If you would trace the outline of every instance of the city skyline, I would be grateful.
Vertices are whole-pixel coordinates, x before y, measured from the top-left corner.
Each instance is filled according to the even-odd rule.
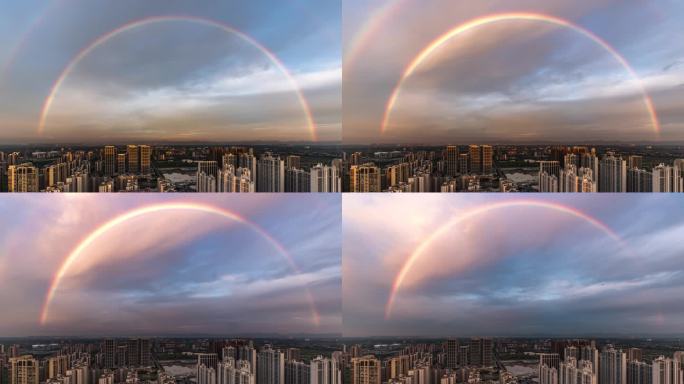
[[[0,140],[4,144],[39,143],[90,143],[134,141],[156,142],[279,141],[324,142],[339,141],[341,133],[339,104],[341,76],[339,29],[339,5],[329,1],[320,2],[302,1],[274,4],[260,0],[239,5],[216,1],[205,2],[204,7],[160,1],[129,3],[58,1],[47,3],[31,1],[8,3],[0,35],[6,49],[0,50],[0,96],[3,118],[0,124]]]
[[[3,314],[0,335],[71,335],[291,333],[338,334],[341,323],[339,220],[339,200],[324,197],[304,199],[294,196],[261,195],[228,200],[206,195],[173,199],[149,195],[131,198],[98,199],[94,196],[62,197],[35,200],[27,197],[6,198],[0,204],[3,213],[14,218],[14,225],[1,233],[0,279],[4,281],[0,306],[17,309]],[[281,226],[277,217],[286,217],[293,226]],[[29,232],[40,241],[27,243],[23,240]]]
[[[536,195],[530,198],[468,195],[346,195],[343,207],[343,268],[344,336],[433,336],[438,335],[545,336],[661,336],[680,335],[684,332],[677,320],[681,315],[677,298],[684,290],[680,282],[683,271],[679,265],[681,222],[677,215],[681,208],[677,198],[639,198],[627,196],[599,195],[591,198]],[[672,215],[656,217],[648,213],[664,209]]]
[[[532,0],[512,4],[502,1],[481,3],[434,0],[427,3],[408,0],[369,2],[352,0],[343,3],[344,24],[343,137],[345,144],[369,143],[442,144],[457,142],[506,143],[540,143],[578,141],[611,142],[681,142],[681,110],[684,50],[681,44],[672,44],[671,36],[682,34],[682,26],[677,21],[684,10],[681,5],[671,1],[637,3],[609,0],[580,4],[572,1],[545,2]]]

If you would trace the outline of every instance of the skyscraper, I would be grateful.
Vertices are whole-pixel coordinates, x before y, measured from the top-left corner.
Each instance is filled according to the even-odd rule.
[[[151,175],[151,150],[150,146],[146,145],[140,145],[139,148],[140,164],[140,168],[139,170],[142,175]]]
[[[377,358],[371,355],[361,357],[352,358],[352,384],[381,384],[381,363]]]
[[[139,147],[135,145],[127,145],[128,168],[128,172],[132,174],[136,174],[140,173],[139,164],[140,160],[139,157]]]
[[[604,384],[626,384],[626,355],[620,350],[616,350],[611,346],[609,346],[601,352],[599,360],[599,383]]]
[[[285,192],[311,192],[311,181],[309,172],[302,169],[294,168],[287,168],[285,171]]]
[[[258,159],[256,175],[257,179],[256,188],[257,192],[285,192],[285,166],[283,161],[279,157],[269,153],[265,153]]]
[[[23,356],[13,357],[9,359],[9,365],[10,371],[9,370],[10,384],[39,384],[39,361],[30,355],[21,355]]]
[[[653,378],[653,373],[652,366],[645,362],[637,360],[630,360],[627,364],[627,384],[652,384]]]
[[[626,162],[621,157],[617,157],[611,154],[606,154],[601,160],[599,164],[599,192],[626,192],[627,188],[627,169]]]
[[[678,360],[670,358],[665,358],[664,356],[660,356],[653,360],[652,367],[652,384],[681,384],[682,377],[681,364]]]
[[[469,155],[469,173],[481,173],[482,169],[482,155],[480,146],[476,145],[469,145],[468,151]]]
[[[117,344],[115,339],[107,338],[109,339],[104,339],[102,347],[103,359],[103,367],[106,369],[111,369],[116,367],[116,352]]]
[[[351,192],[381,192],[381,177],[380,168],[371,163],[366,163],[361,165],[352,165],[350,171],[350,188]]]
[[[684,186],[682,176],[678,167],[670,166],[661,163],[657,166],[653,168],[652,175],[652,192],[683,192]]]
[[[196,178],[197,192],[216,192],[218,169],[216,161],[197,161],[197,166],[198,166]]]
[[[285,363],[285,384],[310,384],[310,378],[311,374],[309,365],[301,361],[291,360],[287,360]]]
[[[319,163],[310,169],[310,182],[311,180],[310,192],[320,192],[337,193],[341,192],[341,179],[339,171],[339,168],[334,165],[328,166]]]
[[[342,384],[342,372],[338,361],[334,359],[324,358],[321,355],[310,361],[310,384]]]
[[[459,172],[458,164],[459,156],[459,151],[457,146],[453,145],[446,146],[446,171],[447,175],[452,177],[456,176]]]
[[[284,354],[277,350],[272,349],[272,348],[269,344],[257,354],[257,384],[285,384],[285,363]]]
[[[488,145],[481,145],[481,173],[485,175],[492,174],[493,170],[493,151],[492,146]]]
[[[18,165],[10,165],[8,168],[8,192],[39,192],[39,173],[38,168],[31,163],[23,163]]]
[[[102,166],[104,176],[113,176],[116,171],[116,148],[113,146],[105,146],[103,152],[103,161]]]
[[[124,153],[120,153],[116,155],[117,163],[117,173],[120,175],[126,174],[126,154]]]
[[[492,351],[492,338],[471,338],[469,344],[469,361],[470,365],[484,367],[489,367],[493,366]]]
[[[447,339],[446,348],[446,367],[451,369],[455,369],[458,365],[458,354],[459,344],[458,340],[454,338]]]

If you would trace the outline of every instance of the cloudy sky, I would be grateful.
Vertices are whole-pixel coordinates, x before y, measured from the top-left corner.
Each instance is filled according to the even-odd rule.
[[[297,93],[299,89],[310,108],[318,139],[322,141],[340,140],[341,134],[341,5],[335,0],[240,1],[208,0],[199,2],[179,0],[121,1],[92,0],[16,1],[0,2],[0,143],[50,142],[213,141],[246,141],[267,140],[308,141],[313,139],[305,108]],[[127,24],[154,17],[176,17],[170,20],[142,23],[105,38],[101,37]],[[247,36],[274,55],[275,61],[250,41],[218,27],[216,22],[230,27]],[[44,113],[44,129],[39,133],[41,110],[54,87],[54,99]],[[275,62],[280,60],[290,77]],[[98,38],[100,43],[87,50]]]
[[[239,200],[205,196],[179,198],[159,196],[117,196],[107,199],[85,196],[56,196],[49,198],[13,196],[0,200],[0,216],[6,219],[0,233],[0,305],[3,309],[0,336],[41,335],[146,335],[292,333],[341,333],[340,198],[332,196],[242,196]],[[99,233],[80,253],[63,275],[48,308],[45,323],[40,320],[48,289],[61,265],[80,243],[103,224],[126,212],[172,203],[195,204],[206,209],[166,209],[135,216]],[[260,227],[287,251],[282,252],[264,235],[250,226],[214,213],[214,209],[234,212]]]
[[[427,143],[594,141],[684,141],[684,23],[684,3],[676,0],[635,1],[605,0],[582,2],[571,0],[472,1],[460,0],[348,0],[343,3],[344,68],[343,91],[344,143],[388,142]],[[609,50],[572,27],[563,27],[540,21],[510,20],[479,26],[453,37],[431,52],[403,83],[394,106],[390,111],[385,132],[380,134],[386,105],[394,87],[411,61],[436,38],[462,24],[484,16],[512,12],[540,13],[563,19],[599,37],[623,57],[641,81],[636,80]],[[661,126],[660,135],[656,133],[641,91],[640,82],[651,97]]]
[[[343,271],[344,335],[349,336],[414,335],[443,336],[611,335],[682,335],[684,314],[681,299],[684,294],[684,267],[682,263],[684,226],[684,207],[675,196],[563,196],[537,196],[524,198],[470,195],[394,196],[347,195],[343,207]],[[407,270],[388,311],[388,304],[395,280],[412,254],[418,256]],[[665,217],[655,212],[670,212]]]

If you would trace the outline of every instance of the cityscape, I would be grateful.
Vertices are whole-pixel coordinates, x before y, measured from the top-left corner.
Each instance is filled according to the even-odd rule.
[[[13,338],[6,344],[0,344],[0,383],[5,384],[170,384],[255,384],[260,383],[285,384],[341,384],[344,365],[348,359],[343,346],[336,339],[244,339],[240,338],[222,339],[200,338],[115,338],[95,339],[66,337],[45,339],[25,338]]]
[[[343,172],[349,175],[349,181],[344,183],[344,192],[684,192],[684,146],[629,145],[594,146],[580,145],[472,145],[424,146],[377,145],[373,146],[343,146],[350,170]]]
[[[56,338],[14,338],[0,341],[0,381],[4,384],[121,384],[335,384],[479,384],[679,384],[684,377],[684,345],[681,339],[637,338],[552,338],[544,337],[396,338],[244,338],[163,337],[147,338],[134,337],[97,339],[60,337]]]
[[[4,150],[0,147],[0,191],[15,192],[233,192],[237,193],[256,192],[323,192],[340,193],[342,186],[342,164],[341,153],[336,146],[281,145],[257,146],[189,146],[174,145],[156,146],[131,144],[124,146],[82,147],[78,148],[58,147],[41,148],[37,147]]]

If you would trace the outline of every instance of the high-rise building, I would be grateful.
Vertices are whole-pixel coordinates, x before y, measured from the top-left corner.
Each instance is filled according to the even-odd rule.
[[[492,174],[493,170],[493,151],[492,146],[488,145],[481,145],[481,173],[485,175]]]
[[[21,355],[23,356],[13,357],[9,359],[9,372],[10,384],[39,384],[39,361],[30,355]]]
[[[361,165],[352,165],[350,171],[350,192],[381,192],[381,175],[380,168],[371,163],[366,163]]]
[[[558,369],[556,368],[545,365],[540,365],[539,370],[539,384],[558,384]]]
[[[459,366],[458,361],[459,344],[458,339],[451,338],[446,341],[446,355],[445,359],[446,363],[446,368],[454,369]]]
[[[665,358],[664,356],[660,356],[652,361],[652,384],[681,384],[682,374],[681,364],[678,360],[670,358]]]
[[[631,168],[627,170],[627,192],[653,192],[653,178],[651,172],[643,169],[635,168]]]
[[[310,361],[310,384],[342,384],[342,373],[340,365],[336,359],[330,359],[319,356]]]
[[[310,187],[310,192],[320,192],[337,193],[341,192],[341,179],[338,167],[334,165],[330,166],[326,166],[320,163],[311,168],[310,173],[311,186]]]
[[[311,181],[309,172],[302,169],[292,168],[287,168],[285,171],[285,192],[311,192]]]
[[[39,192],[39,173],[38,168],[31,163],[23,163],[18,165],[10,165],[8,168],[8,192]]]
[[[103,368],[107,369],[111,369],[116,367],[116,355],[117,343],[115,339],[107,338],[109,339],[104,339],[102,347],[103,363]]]
[[[627,188],[627,170],[626,161],[619,157],[617,157],[611,154],[606,154],[601,160],[599,164],[599,192],[626,192]]]
[[[369,354],[368,356],[352,358],[352,384],[381,384],[381,363],[377,358]]]
[[[470,365],[469,356],[469,345],[461,345],[458,349],[457,361],[457,365],[461,367],[466,367]]]
[[[128,145],[126,154],[128,158],[128,173],[135,174],[141,173],[140,172],[139,166],[140,160],[139,147],[136,145]]]
[[[559,188],[559,184],[560,168],[558,161],[540,161],[539,164],[540,168],[539,173],[539,192],[558,192]]]
[[[256,188],[257,192],[285,192],[285,166],[283,161],[277,156],[275,156],[270,153],[266,153],[261,156],[257,162],[257,168],[256,175],[257,179]]]
[[[285,384],[310,384],[310,378],[311,374],[309,365],[301,361],[287,360],[285,363]]]
[[[388,167],[386,172],[387,184],[389,186],[396,186],[409,181],[410,175],[410,163],[403,162],[398,164],[394,165]]]
[[[482,169],[482,154],[480,146],[476,145],[469,145],[468,149],[469,159],[469,173],[481,173]]]
[[[453,177],[457,175],[459,172],[458,162],[459,158],[459,153],[458,146],[452,145],[446,146],[446,174]]]
[[[143,175],[151,175],[151,147],[147,145],[140,145],[139,148],[140,165],[139,172]]]
[[[468,174],[469,166],[469,154],[467,153],[460,153],[458,157],[458,171],[461,175],[465,175]]]
[[[217,192],[217,187],[218,167],[216,161],[197,161],[197,166],[198,166],[196,178],[197,192]]]
[[[627,384],[652,384],[653,378],[653,373],[652,366],[645,362],[637,360],[629,360],[627,364]]]
[[[215,353],[198,353],[197,358],[196,375],[198,384],[216,384],[216,370],[218,367],[218,355]]]
[[[216,379],[216,384],[256,384],[256,378],[249,361],[245,360],[235,360],[232,358],[228,358],[218,364]]]
[[[542,367],[546,367],[556,369],[556,373],[560,367],[560,355],[557,353],[539,353],[539,377],[542,378],[542,373],[541,371]]]
[[[670,166],[661,163],[657,166],[653,168],[652,175],[652,192],[680,192],[684,191],[684,186],[682,176],[678,167]]]
[[[596,375],[593,371],[591,362],[582,360],[583,361],[579,361],[574,357],[566,357],[565,361],[560,363],[558,382],[560,384],[597,384],[597,380]]]
[[[607,348],[601,351],[599,359],[599,383],[604,384],[626,384],[626,355],[620,350],[615,350],[612,346],[608,346]]]
[[[285,362],[284,353],[273,349],[268,345],[257,354],[257,384],[285,384]]]
[[[117,163],[117,173],[120,175],[126,174],[126,154],[124,153],[120,153],[116,155]]]
[[[136,367],[141,366],[146,367],[151,365],[150,350],[150,339],[134,338],[130,339],[126,340],[126,350],[127,366],[132,367]]]
[[[469,359],[470,365],[484,367],[489,367],[493,366],[492,349],[492,338],[471,338],[469,344]]]
[[[116,172],[116,148],[113,146],[105,146],[103,150],[102,166],[103,174],[106,176],[113,176]]]
[[[56,377],[65,375],[69,367],[69,356],[65,355],[57,355],[59,356],[50,357],[48,360],[48,365],[47,378],[51,379]]]

